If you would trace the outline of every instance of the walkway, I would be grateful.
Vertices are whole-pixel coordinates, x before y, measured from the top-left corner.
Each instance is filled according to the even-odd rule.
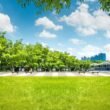
[[[6,72],[4,73],[5,72],[0,72],[0,76],[2,77],[7,76],[36,76],[40,77],[45,76],[50,76],[54,77],[65,76],[71,77],[72,75],[72,77],[77,76],[110,76],[110,72],[108,73],[93,73],[95,74],[91,73],[87,73],[83,74],[85,73],[80,73],[80,74],[76,72],[35,72],[31,74],[32,73],[24,73],[22,72],[17,74],[17,73]]]

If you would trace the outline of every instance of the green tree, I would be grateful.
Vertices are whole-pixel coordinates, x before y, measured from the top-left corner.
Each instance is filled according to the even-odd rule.
[[[0,36],[0,70],[9,70],[14,68],[17,67],[31,68],[35,70],[42,69],[42,71],[53,71],[54,68],[57,71],[63,71],[67,69],[70,71],[87,71],[90,66],[90,62],[88,61],[81,61],[77,59],[73,56],[70,55],[70,54],[57,51],[50,51],[48,47],[44,47],[40,44],[38,43],[31,45],[33,44],[29,44],[27,45],[22,43],[22,40],[17,40],[16,42],[12,42],[12,41],[5,38],[5,34],[3,33],[1,33]]]
[[[47,11],[48,10],[53,11],[51,10],[56,10],[57,13],[59,13],[61,9],[63,9],[65,7],[69,7],[71,3],[72,0],[17,0],[18,3],[21,4],[22,7],[25,7],[32,3],[37,7],[40,7],[40,10]],[[100,4],[102,9],[109,12],[110,10],[110,0],[98,0]],[[80,2],[84,2],[86,0],[79,0]]]
[[[4,59],[4,54],[6,54],[7,46],[8,48],[8,43],[6,42],[8,42],[6,38],[4,37],[5,35],[4,31],[3,33],[0,33],[0,66],[2,70],[2,66],[5,64]]]
[[[32,3],[37,7],[41,8],[39,9],[44,11],[51,10],[49,11],[56,10],[57,13],[59,13],[61,9],[65,7],[69,7],[71,0],[17,0],[18,3],[21,4],[22,7],[25,7]]]
[[[86,72],[90,67],[90,63],[91,65],[90,61],[79,61],[79,66],[80,64],[79,68],[80,66],[79,71]]]
[[[101,4],[101,8],[106,11],[110,12],[110,0],[99,0],[100,4]]]

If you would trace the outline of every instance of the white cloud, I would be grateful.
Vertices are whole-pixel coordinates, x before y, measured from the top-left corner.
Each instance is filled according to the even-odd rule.
[[[107,31],[105,35],[105,37],[109,38],[110,40],[110,31]]]
[[[51,48],[53,47],[49,48],[49,50],[54,51],[64,52],[62,50],[57,48]]]
[[[49,48],[50,51],[55,51],[55,49],[53,48]]]
[[[108,52],[110,52],[110,44],[108,44],[104,46],[105,50]]]
[[[68,16],[63,16],[60,20],[65,22],[69,25],[74,27],[79,26],[86,26],[91,25],[92,20],[93,22],[93,18],[92,17],[88,12],[88,5],[84,4],[83,4],[82,5],[81,4],[79,8],[78,6],[78,9],[74,12],[73,12]],[[88,19],[91,18],[92,18],[92,19]],[[91,22],[89,21],[91,20]]]
[[[110,60],[110,44],[105,45],[103,48],[97,46],[89,45],[87,45],[80,49],[72,48],[67,48],[67,50],[66,51],[72,55],[78,57],[76,58],[80,59],[85,56],[88,57],[95,56],[93,55],[98,55],[100,53],[106,53],[107,60]]]
[[[80,27],[76,29],[78,30],[77,31],[80,33],[84,34],[86,36],[94,35],[96,32],[94,29],[90,28],[84,28]]]
[[[3,32],[1,31],[11,32],[9,33],[14,32],[14,26],[12,24],[9,16],[5,14],[1,13],[0,14],[0,31]]]
[[[102,49],[96,46],[91,45],[87,45],[77,54],[80,54],[78,55],[82,57],[85,56],[90,57],[98,54],[103,51],[102,50]]]
[[[43,47],[48,47],[48,44],[44,42],[39,42],[41,43]]]
[[[65,22],[67,23],[65,24],[67,24],[75,28],[76,28],[77,31],[82,33],[83,34],[87,36],[96,34],[97,31],[103,31],[107,32],[109,30],[110,32],[110,16],[105,12],[101,10],[97,10],[93,12],[90,13],[89,10],[89,6],[86,4],[82,4],[75,10],[77,11],[72,12],[70,15],[61,17],[60,21]]]
[[[91,57],[99,54],[100,53],[105,53],[106,55],[107,60],[110,60],[110,44],[108,44],[102,47],[100,47],[88,44],[88,45],[85,46],[81,48],[73,48],[69,47],[64,49],[63,50],[58,48],[59,49],[51,48],[50,49],[50,50],[55,51],[56,50],[69,53],[71,55],[75,56],[79,59],[80,59],[85,56],[87,57]]]
[[[40,18],[35,21],[35,25],[38,26],[40,25],[44,26],[45,29],[52,29],[56,31],[61,30],[64,28],[60,25],[55,25],[51,20],[46,17],[41,17],[43,18]]]
[[[67,47],[67,51],[66,49],[67,53],[69,53],[71,55],[75,56],[76,55],[77,57],[77,52],[75,48],[70,48],[72,47],[68,48]]]
[[[81,40],[74,38],[73,38],[69,40],[73,45],[78,45],[85,44],[85,42]]]
[[[104,47],[107,57],[107,60],[110,60],[110,44],[106,44]]]
[[[39,35],[39,37],[47,39],[53,39],[57,37],[56,34],[51,33],[45,30],[43,30]]]

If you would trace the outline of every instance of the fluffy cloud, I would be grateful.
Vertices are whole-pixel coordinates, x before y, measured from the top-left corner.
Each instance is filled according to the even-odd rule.
[[[46,17],[42,17],[44,18],[40,18],[35,21],[35,25],[37,26],[41,25],[45,27],[45,29],[52,29],[58,31],[58,30],[62,30],[64,28],[60,25],[55,25],[51,20]]]
[[[108,52],[110,52],[110,44],[108,44],[104,46],[105,50]]]
[[[106,44],[108,45],[103,46],[103,48],[102,48],[95,46],[91,45],[87,45],[84,47],[78,50],[75,48],[67,48],[67,52],[71,54],[71,55],[78,56],[76,57],[80,59],[85,56],[87,57],[90,57],[96,55],[100,53],[106,53],[107,60],[110,60],[110,44]]]
[[[64,52],[60,49],[58,48],[51,48],[53,47],[49,48],[49,50],[54,51]]]
[[[41,43],[43,47],[48,47],[48,44],[44,42],[39,42]]]
[[[84,41],[74,38],[73,38],[69,40],[73,45],[80,45],[86,43]]]
[[[104,51],[100,48],[96,46],[91,45],[88,45],[84,46],[84,47],[80,49],[72,48],[67,48],[67,52],[71,54],[71,55],[78,56],[76,57],[80,59],[85,56],[88,57],[89,57],[99,54],[101,52],[102,52]]]
[[[86,36],[93,35],[97,32],[93,29],[88,27],[89,28],[84,28],[81,27],[77,28],[77,31],[80,33],[84,34]]]
[[[4,31],[12,33],[10,32],[14,32],[14,26],[12,24],[9,16],[5,14],[1,13],[0,14],[0,32]]]
[[[83,34],[87,36],[89,35],[93,35],[96,34],[97,31],[106,31],[104,32],[110,31],[110,16],[106,14],[106,13],[101,10],[97,10],[93,12],[90,13],[89,10],[89,6],[86,4],[82,4],[75,10],[77,11],[72,12],[70,15],[61,17],[60,21],[65,22],[69,25],[75,28],[76,28],[77,31],[82,33]]]
[[[74,48],[70,48],[72,47],[69,48],[68,47],[66,51],[71,55],[75,56],[76,55],[77,57],[77,50]]]
[[[80,57],[85,56],[90,57],[98,54],[103,51],[102,50],[102,49],[96,46],[91,45],[87,45],[79,52],[79,56],[82,56]]]
[[[107,57],[108,60],[110,60],[110,44],[106,44],[104,47]]]
[[[107,31],[106,35],[105,33],[105,37],[109,38],[110,40],[110,31]]]
[[[77,49],[78,48],[73,48],[69,47],[62,50],[63,49],[55,48],[50,48],[50,50],[55,51],[55,50],[65,52],[65,51],[71,55],[75,56],[79,59],[80,59],[85,56],[88,57],[95,56],[93,55],[98,55],[100,53],[106,53],[107,60],[110,60],[110,44],[108,44],[104,46],[102,47],[104,48],[100,48],[100,47],[88,44],[88,45],[85,46],[81,48]]]
[[[39,37],[47,39],[51,39],[56,38],[56,35],[45,30],[43,30],[39,35]]]

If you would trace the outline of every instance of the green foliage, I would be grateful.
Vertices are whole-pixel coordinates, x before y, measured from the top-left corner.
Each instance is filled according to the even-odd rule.
[[[51,10],[49,11],[56,10],[57,13],[59,13],[61,9],[65,7],[69,7],[70,5],[71,0],[17,0],[18,3],[21,4],[22,7],[25,7],[32,3],[37,7],[38,7],[44,11]]]
[[[110,0],[99,0],[100,4],[101,4],[101,8],[106,11],[110,12]]]
[[[104,61],[99,60],[97,61],[91,61],[91,63],[98,63],[96,64],[100,63],[103,63]]]
[[[41,9],[39,12],[38,10],[38,14],[42,9],[42,11],[48,11],[49,10],[50,11],[55,10],[58,14],[61,10],[62,9],[65,7],[69,7],[71,3],[71,0],[17,0],[18,3],[21,4],[22,7],[26,7],[30,4],[33,3],[35,6],[40,8]],[[109,13],[110,9],[110,0],[98,0],[101,6],[101,7],[104,11],[108,11]],[[84,2],[86,0],[79,0],[80,2]]]
[[[84,61],[84,62],[77,59],[73,56],[69,55],[68,53],[64,53],[57,51],[50,51],[48,47],[43,47],[41,44],[37,43],[35,45],[29,44],[27,45],[22,43],[22,40],[17,40],[16,42],[12,42],[12,41],[5,38],[4,35],[6,34],[2,33],[0,35],[0,70],[10,70],[15,67],[21,67],[25,68],[26,67],[33,68],[35,70],[42,69],[42,71],[54,71],[52,70],[59,71],[66,71],[64,70],[73,71],[83,71],[81,70],[87,71],[90,65],[91,64],[86,61]]]

